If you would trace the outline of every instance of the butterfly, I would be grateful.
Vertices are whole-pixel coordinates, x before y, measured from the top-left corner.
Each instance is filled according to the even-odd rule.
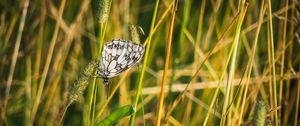
[[[144,46],[127,40],[113,39],[104,45],[102,51],[102,55],[100,59],[100,63],[98,66],[97,72],[97,76],[103,77],[103,81],[105,85],[107,85],[110,78],[114,77],[120,74],[124,71],[128,69],[138,63],[142,58],[144,54],[145,50]]]

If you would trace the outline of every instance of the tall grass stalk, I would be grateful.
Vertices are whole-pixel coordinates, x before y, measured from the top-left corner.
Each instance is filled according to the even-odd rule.
[[[14,50],[12,56],[12,60],[9,71],[7,83],[5,92],[5,96],[4,103],[2,103],[4,107],[2,108],[3,110],[1,114],[5,115],[6,113],[6,108],[8,103],[12,81],[15,69],[20,46],[23,33],[25,23],[26,19],[27,12],[29,4],[29,0],[27,0],[24,2],[24,6],[22,11],[22,15],[20,23],[18,30],[18,33],[17,38],[15,44]]]
[[[54,49],[55,46],[57,41],[57,37],[59,32],[61,20],[62,18],[65,6],[66,0],[62,0],[59,8],[59,12],[57,21],[55,27],[54,31],[49,48],[47,57],[41,79],[38,89],[38,91],[32,107],[31,114],[30,124],[28,125],[33,125],[33,124],[35,117],[37,111],[39,106],[45,83],[48,72],[50,65]]]
[[[91,97],[92,101],[92,105],[90,105],[89,109],[91,109],[91,106],[93,106],[92,110],[89,111],[92,111],[92,114],[89,116],[92,116],[91,119],[92,117],[91,121],[91,125],[93,126],[95,121],[95,114],[96,108],[97,96],[98,86],[96,82],[97,79],[96,78],[94,82],[93,80],[94,87],[92,91],[93,95],[92,96],[94,97]]]
[[[146,49],[146,53],[145,54],[142,68],[141,73],[139,79],[138,85],[136,91],[136,95],[134,105],[135,110],[137,107],[141,92],[142,88],[142,83],[144,78],[145,70],[146,68],[149,55],[150,48],[151,46],[151,42],[153,34],[153,30],[155,23],[156,20],[159,2],[159,0],[156,0],[155,7],[153,14],[152,20],[151,23],[150,30],[147,43],[148,44]],[[135,125],[134,124],[136,113],[135,113],[131,116],[130,125],[131,126]]]
[[[168,118],[171,114],[175,108],[178,104],[179,102],[183,97],[189,86],[195,78],[196,78],[200,71],[202,67],[210,56],[211,56],[216,48],[217,47],[219,46],[221,41],[230,28],[232,27],[233,23],[234,22],[232,22],[223,35],[218,41],[216,45],[213,48],[213,49],[208,52],[206,57],[203,59],[196,72],[193,74],[191,79],[185,87],[183,91],[178,95],[172,104],[173,105],[170,105],[169,109],[166,115],[166,119],[168,119]],[[219,93],[218,92],[218,88],[216,92],[215,94]],[[221,77],[219,84],[220,84],[222,79]],[[234,19],[235,20],[237,16],[237,14]],[[209,111],[210,113],[211,111],[211,107]],[[227,69],[227,66],[226,67]]]
[[[88,110],[89,120],[91,116],[92,117],[91,121],[91,125],[94,125],[94,120],[95,120],[94,116],[95,112],[96,99],[97,91],[97,86],[96,81],[97,83],[97,78],[94,78],[92,84],[90,97],[89,108]],[[97,61],[100,61],[101,56],[102,52],[103,42],[104,44],[103,40],[104,42],[104,36],[106,28],[107,23],[105,21],[104,23],[100,23],[99,36],[99,43],[98,50]],[[95,73],[96,75],[96,72]],[[92,108],[93,107],[95,108]]]
[[[277,106],[277,92],[276,77],[275,79],[276,75],[275,61],[274,56],[275,58],[274,50],[274,46],[273,29],[273,22],[272,15],[271,0],[268,0],[268,7],[269,21],[270,21],[269,23],[270,27],[269,25],[270,31],[269,29],[270,33],[271,49],[271,58],[272,72],[272,76],[273,88],[272,92],[273,90],[274,105],[275,109]],[[275,125],[278,126],[278,113],[276,109],[275,111]]]
[[[295,34],[295,30],[297,25],[296,23],[291,23],[289,28],[287,36],[290,36],[286,39],[288,39],[286,46],[287,50],[287,65],[290,67],[293,61],[293,55],[294,49],[293,51],[294,45],[292,44],[290,44],[290,47],[289,44],[290,43],[294,43],[294,40],[292,39]],[[299,7],[299,5],[300,3],[295,1],[291,1],[291,5],[288,5],[288,8],[290,12],[290,14],[289,18],[297,17],[296,16],[298,12],[299,14],[299,10],[293,8]],[[292,82],[290,81],[286,81],[286,87],[284,93],[285,91],[285,99],[289,99],[291,90]],[[289,111],[285,111],[284,113],[283,120],[281,124],[286,124],[288,123],[290,118]],[[276,12],[272,13],[275,14],[275,13]],[[299,95],[300,94],[296,95],[299,96]],[[299,116],[298,117],[299,119]]]
[[[152,34],[156,32],[157,30],[161,25],[164,20],[167,16],[167,15],[171,10],[174,3],[175,2],[171,2],[168,6],[166,10],[164,12],[160,18],[159,20],[158,18],[158,20],[152,31],[153,33]],[[145,41],[145,43],[143,45],[145,46],[149,41],[149,36]]]
[[[282,56],[281,61],[281,65],[280,74],[282,78],[284,75],[285,56],[286,39],[287,35],[286,37],[287,33],[287,27],[288,11],[288,6],[289,2],[290,1],[286,0],[285,7],[285,17],[283,17],[287,20],[284,20],[283,33],[282,45],[281,50]],[[283,80],[280,80],[279,89],[279,105],[283,104],[282,103],[282,99],[283,100],[282,98],[283,88]],[[282,112],[280,109],[279,112],[279,120],[281,117]],[[280,122],[279,122],[280,124],[282,123]]]
[[[184,30],[186,27],[188,23],[190,12],[191,4],[192,4],[191,0],[184,0],[183,3],[183,18],[181,24],[179,39],[179,50],[184,50],[185,45],[185,41],[184,41],[185,39]],[[180,59],[184,59],[185,54],[184,51],[178,51],[179,53],[179,57]]]
[[[42,1],[41,4],[41,8],[40,23],[38,39],[36,45],[36,53],[35,57],[34,66],[35,66],[33,72],[33,82],[32,87],[31,94],[36,94],[37,90],[39,76],[40,72],[39,71],[41,66],[42,52],[42,46],[44,39],[45,26],[46,14],[46,1]],[[32,105],[32,100],[34,100],[36,96],[34,95],[32,95],[31,99],[31,103]],[[27,124],[31,121],[29,121],[25,124],[29,125]]]
[[[236,29],[234,40],[233,46],[234,45],[232,57],[230,55],[229,57],[233,58],[231,59],[229,75],[227,82],[226,88],[226,92],[223,106],[222,113],[221,125],[225,125],[226,113],[231,111],[230,109],[231,107],[227,105],[231,102],[229,96],[230,98],[230,92],[232,89],[232,81],[234,77],[235,68],[237,55],[238,46],[240,41],[239,39],[240,37],[241,29],[245,15],[247,11],[248,3],[244,3],[243,7],[241,11],[241,15],[240,15]],[[227,119],[229,120],[232,118],[230,117]]]
[[[36,43],[36,53],[35,57],[34,66],[35,66],[33,72],[33,83],[31,87],[31,95],[32,93],[31,99],[30,106],[32,106],[32,101],[37,97],[34,95],[33,94],[37,94],[37,89],[39,81],[39,76],[40,72],[39,71],[41,66],[42,52],[42,46],[44,39],[44,31],[46,31],[45,29],[46,11],[46,1],[41,1],[41,8],[40,23],[41,21],[40,25],[38,39]],[[29,118],[26,124],[27,126],[30,122],[30,115]]]
[[[27,68],[26,73],[26,83],[25,87],[26,93],[26,99],[27,99],[26,103],[27,105],[25,107],[25,124],[28,124],[30,117],[31,100],[31,85],[30,85],[32,81],[32,73],[31,69],[32,71],[31,65],[32,65],[31,61],[31,57],[28,57],[26,60],[26,64]]]
[[[199,44],[201,43],[200,40],[203,35],[202,36],[203,28],[203,16],[205,9],[206,4],[206,0],[201,1],[201,5],[199,9],[200,12],[199,13],[198,23],[196,37],[194,38],[193,36],[189,31],[186,25],[187,25],[187,21],[189,20],[190,14],[190,10],[192,3],[192,2],[188,0],[189,1],[185,1],[184,6],[184,10],[182,23],[181,24],[182,28],[180,32],[184,32],[184,34],[191,44],[193,44],[194,48],[194,57],[193,68],[197,68],[198,64],[200,64],[200,57],[204,57],[204,54],[202,50],[200,49]],[[196,125],[194,124],[193,123],[193,119],[195,119],[198,117],[191,118],[190,116],[193,112],[192,110],[193,106],[193,100],[189,100],[187,104],[185,114],[186,118],[183,123],[186,125]],[[217,77],[215,71],[216,70],[213,70],[209,61],[208,59],[206,62],[205,60],[205,66],[213,77],[215,80]],[[184,40],[184,36],[178,36],[180,37],[179,40],[180,45],[183,45],[182,41]],[[178,65],[174,65],[173,69],[173,74],[177,72],[175,70]],[[178,57],[183,61],[187,58],[181,57]],[[189,91],[193,94],[197,91],[195,90],[194,90]],[[184,50],[183,50],[179,52],[185,52]],[[195,79],[192,83],[196,82]],[[182,46],[179,46],[183,49],[185,49],[181,47]],[[193,73],[195,72],[197,71],[193,71]],[[182,56],[183,53],[181,53]],[[174,80],[173,78],[172,82]]]
[[[61,73],[63,73],[64,67],[68,62],[68,57],[69,55],[72,59],[76,59],[79,57],[80,49],[80,44],[75,37],[76,37],[77,33],[78,26],[80,26],[82,22],[84,16],[83,16],[86,12],[88,5],[89,5],[87,1],[83,1],[83,4],[81,4],[80,10],[77,16],[76,17],[76,21],[70,25],[70,28],[67,33],[66,36],[63,41],[62,45],[57,49],[55,58],[53,60],[53,66],[55,67],[52,72],[54,73],[54,76],[49,80],[53,80],[51,84],[46,89],[45,94],[49,96],[46,98],[44,108],[50,108],[55,104],[53,100],[58,93],[59,95],[60,84],[59,82],[65,78],[61,78]],[[90,78],[88,77],[92,76],[92,72],[94,71],[94,67],[95,63],[91,62],[84,68],[82,72],[77,79],[73,84],[71,88],[69,89],[69,85],[68,83],[64,84],[64,94],[60,103],[59,110],[63,110],[66,111],[71,103],[74,101],[78,100],[78,97],[80,97],[87,86]],[[38,125],[45,125],[46,121],[45,119],[50,111],[51,113],[51,109],[43,109],[40,118],[44,118],[38,122]],[[58,111],[58,116],[55,118],[61,118],[62,121],[64,117],[63,111]],[[77,65],[74,62],[73,64],[71,59],[70,64],[72,68],[76,68]],[[72,70],[67,73],[70,74],[76,70],[77,69]],[[71,47],[74,42],[74,48]],[[69,98],[73,99],[71,102]],[[75,39],[75,42],[72,41]],[[55,124],[58,123],[57,121]],[[70,53],[71,55],[68,54]],[[68,95],[69,97],[66,96]],[[57,120],[59,119],[54,119]]]
[[[221,87],[221,85],[220,85],[223,79],[227,68],[230,60],[229,59],[231,58],[227,58],[222,74],[218,81],[218,85],[216,90],[210,103],[209,109],[206,116],[205,115],[205,119],[203,125],[205,126],[207,125],[210,114],[211,110],[212,112],[213,106],[214,106],[218,95]],[[217,43],[211,51],[210,51],[208,56],[211,55],[211,54],[223,40],[224,37],[226,33],[228,33],[231,28],[232,28],[234,23],[238,18],[237,18],[241,13],[240,11],[239,13],[235,15],[235,16],[231,22],[231,23],[228,27],[224,33],[220,38]],[[230,57],[232,50],[232,49],[231,50],[229,54]]]
[[[245,89],[243,95],[243,97],[242,101],[240,114],[238,122],[239,126],[242,122],[242,120],[245,104],[246,99],[248,92],[249,82],[252,71],[252,67],[253,65],[254,59],[256,52],[257,45],[259,36],[261,29],[263,18],[265,10],[264,6],[266,1],[262,0],[260,10],[258,21],[258,24],[255,37],[254,42],[253,48],[252,48],[251,52],[252,52],[249,62],[247,66],[248,70],[246,84]]]
[[[112,0],[95,0],[95,3],[91,3],[97,8],[94,8],[95,13],[95,17],[94,17],[99,25],[98,42],[99,40],[98,50],[98,54],[96,59],[98,63],[99,62],[102,54],[102,50],[105,32],[106,30],[107,22],[110,12]],[[92,85],[89,96],[90,97],[89,99],[88,118],[87,120],[90,120],[91,117],[91,124],[90,123],[90,121],[87,121],[88,125],[94,125],[95,119],[95,111],[96,107],[97,86],[96,81],[97,83],[97,78],[94,78],[92,84]],[[95,73],[96,75],[96,70]]]
[[[168,39],[166,51],[166,54],[164,68],[163,76],[161,86],[161,91],[159,99],[158,113],[156,125],[159,126],[161,125],[161,119],[163,114],[164,104],[164,100],[165,88],[167,81],[167,74],[169,67],[169,62],[171,54],[172,42],[173,34],[174,24],[176,13],[177,6],[178,2],[178,0],[175,1],[172,1],[176,3],[174,5],[173,3],[172,17],[170,26]]]

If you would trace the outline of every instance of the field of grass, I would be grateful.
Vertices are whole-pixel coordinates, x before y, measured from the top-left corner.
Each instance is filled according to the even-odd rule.
[[[134,125],[157,126],[164,125],[187,126],[213,125],[232,126],[238,125],[245,126],[262,126],[266,125],[285,126],[300,126],[300,7],[300,2],[296,0],[258,0],[240,1],[210,0],[94,0],[0,0],[0,125],[15,126],[45,126],[59,125],[74,126],[83,125],[88,126],[95,125],[99,126],[112,125]],[[109,79],[109,85],[103,85],[103,79],[96,76],[98,64],[100,60],[103,45],[113,39],[130,40],[145,46],[145,53],[143,59],[136,65],[123,72],[119,75]]]

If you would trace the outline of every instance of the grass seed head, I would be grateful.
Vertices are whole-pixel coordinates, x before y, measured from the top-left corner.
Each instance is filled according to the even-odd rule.
[[[113,1],[110,0],[93,0],[92,3],[95,16],[95,20],[96,19],[98,23],[103,23],[107,21],[109,16],[111,6],[111,2]]]
[[[130,24],[129,29],[131,40],[139,44],[140,44],[140,34],[143,34],[144,36],[144,32],[143,29],[139,26],[131,25]]]
[[[88,84],[90,77],[92,77],[94,73],[96,67],[96,63],[94,61],[92,62],[91,62],[84,68],[82,72],[79,76],[79,77],[74,83],[69,92],[68,100],[68,104],[72,104],[73,102],[78,100],[82,95],[84,91]]]
[[[262,101],[260,100],[256,103],[254,116],[253,121],[253,126],[264,126],[266,125],[267,115],[267,105]]]

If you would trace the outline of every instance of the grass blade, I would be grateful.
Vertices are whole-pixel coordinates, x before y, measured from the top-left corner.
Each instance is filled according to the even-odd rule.
[[[122,107],[121,107],[116,110],[110,114],[110,115],[106,117],[101,121],[98,123],[95,124],[98,126],[107,126],[112,125],[117,121],[123,118],[131,115],[135,113],[135,110],[133,106],[131,105],[127,105]]]

